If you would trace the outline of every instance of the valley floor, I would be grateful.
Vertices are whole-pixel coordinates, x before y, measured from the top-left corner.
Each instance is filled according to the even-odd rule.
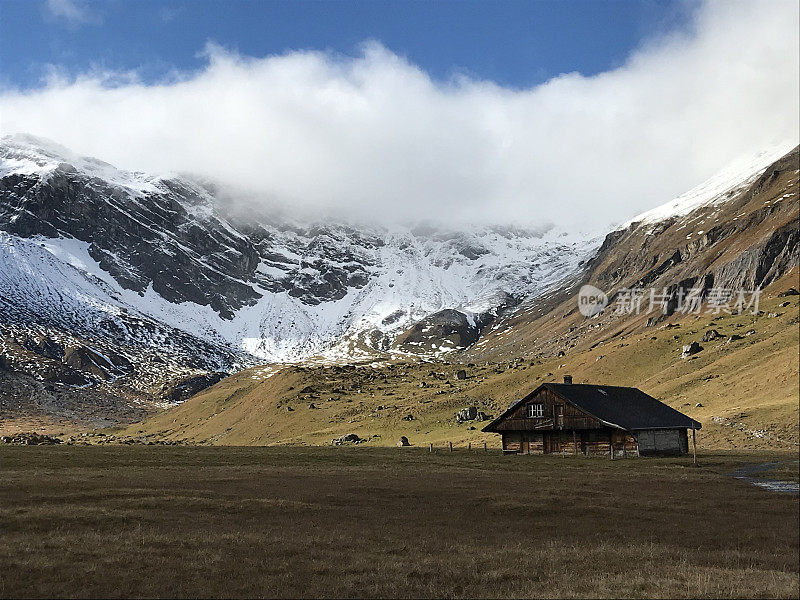
[[[429,453],[419,448],[306,447],[1,446],[0,461],[0,597],[147,596],[274,597],[798,597],[798,496],[770,493],[726,475],[744,464],[786,460],[796,473],[797,453],[703,453],[696,469],[689,458],[608,460],[571,457],[500,456],[497,451]]]

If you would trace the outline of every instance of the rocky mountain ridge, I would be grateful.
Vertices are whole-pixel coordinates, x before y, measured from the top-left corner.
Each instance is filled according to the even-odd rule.
[[[776,157],[775,150],[710,180],[667,207],[648,213],[601,239],[489,226],[453,232],[430,226],[388,227],[298,222],[254,206],[231,205],[212,185],[184,177],[124,172],[98,160],[81,157],[53,143],[26,136],[5,137],[0,145],[0,365],[10,405],[46,404],[50,412],[77,413],[88,404],[109,407],[97,418],[109,420],[114,411],[141,414],[187,397],[228,373],[256,364],[316,360],[335,363],[419,357],[436,361],[469,348],[470,355],[510,352],[546,341],[549,329],[530,325],[563,304],[565,317],[576,312],[570,304],[579,283],[592,282],[608,290],[625,285],[660,283],[665,277],[695,283],[713,262],[717,283],[764,285],[797,264],[797,224],[785,218],[794,195],[752,206],[766,191],[790,187],[796,151],[764,170]],[[573,338],[585,323],[553,339]],[[725,262],[709,258],[727,246]]]

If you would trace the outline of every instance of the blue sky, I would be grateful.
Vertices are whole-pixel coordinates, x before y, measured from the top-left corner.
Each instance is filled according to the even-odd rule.
[[[732,0],[671,3],[614,1],[512,2],[190,2],[46,0],[2,0],[0,41],[0,134],[25,133],[53,140],[83,155],[95,156],[121,168],[155,172],[190,172],[226,184],[230,189],[289,206],[388,219],[438,218],[445,221],[555,223],[574,228],[604,228],[671,200],[733,162],[763,150],[797,143],[800,132],[800,4],[795,0]]]
[[[619,66],[643,40],[667,31],[686,27],[695,3],[646,0],[502,1],[423,2],[407,1],[227,1],[82,0],[0,0],[0,48],[2,84],[25,89],[39,86],[52,65],[68,76],[94,68],[118,71],[136,69],[144,81],[158,81],[172,70],[185,71],[201,68],[205,61],[199,54],[209,40],[246,55],[259,57],[309,49],[354,55],[364,40],[376,40],[440,80],[462,73],[512,87],[530,87],[566,71],[591,75]]]

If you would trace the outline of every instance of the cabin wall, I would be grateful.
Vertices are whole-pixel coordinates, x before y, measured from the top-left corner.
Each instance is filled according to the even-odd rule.
[[[513,451],[522,454],[544,454],[543,434],[534,432],[524,431],[502,432],[503,451]]]
[[[556,454],[579,455],[609,455],[613,445],[615,456],[632,455],[637,455],[637,443],[635,437],[627,432],[609,428],[604,428],[593,430],[564,430],[536,432],[532,431],[510,431],[502,432],[502,446],[504,451],[522,454]]]
[[[602,427],[601,421],[585,413],[576,407],[566,402],[561,398],[549,390],[545,388],[530,396],[522,403],[496,427],[497,431],[528,431],[562,429],[593,429]],[[544,418],[527,418],[527,404],[544,404]]]
[[[686,454],[688,451],[688,441],[687,430],[685,429],[658,429],[640,430],[636,432],[639,449],[641,455],[675,455]]]

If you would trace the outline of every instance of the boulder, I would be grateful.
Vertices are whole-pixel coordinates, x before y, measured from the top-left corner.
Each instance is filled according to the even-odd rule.
[[[800,295],[800,292],[796,289],[794,287],[790,287],[790,288],[784,291],[779,293],[778,296],[779,297],[795,296]]]
[[[689,344],[683,346],[682,351],[682,357],[685,358],[692,355],[696,354],[703,350],[703,348],[697,341],[693,341]]]
[[[354,444],[358,444],[363,442],[367,440],[360,438],[356,433],[350,433],[334,439],[331,441],[331,445],[335,445],[337,446],[350,443]]]
[[[702,342],[708,342],[718,338],[723,337],[716,329],[711,329],[705,333],[701,339]]]
[[[201,391],[217,383],[226,376],[220,372],[214,372],[206,374],[184,377],[162,386],[161,398],[167,401],[174,403],[183,402]]]
[[[472,407],[465,408],[461,410],[456,414],[456,418],[457,422],[461,422],[475,420],[478,414],[477,406],[470,406]]]
[[[467,376],[466,372],[467,371],[463,369],[456,371],[456,378],[459,380],[465,380]]]
[[[406,436],[400,436],[399,441],[398,439],[397,446],[399,447],[403,447],[410,446],[410,442]]]
[[[77,371],[81,371],[101,380],[108,380],[112,378],[111,374],[114,370],[113,366],[106,358],[86,347],[76,345],[65,348],[62,360],[64,364]]]

